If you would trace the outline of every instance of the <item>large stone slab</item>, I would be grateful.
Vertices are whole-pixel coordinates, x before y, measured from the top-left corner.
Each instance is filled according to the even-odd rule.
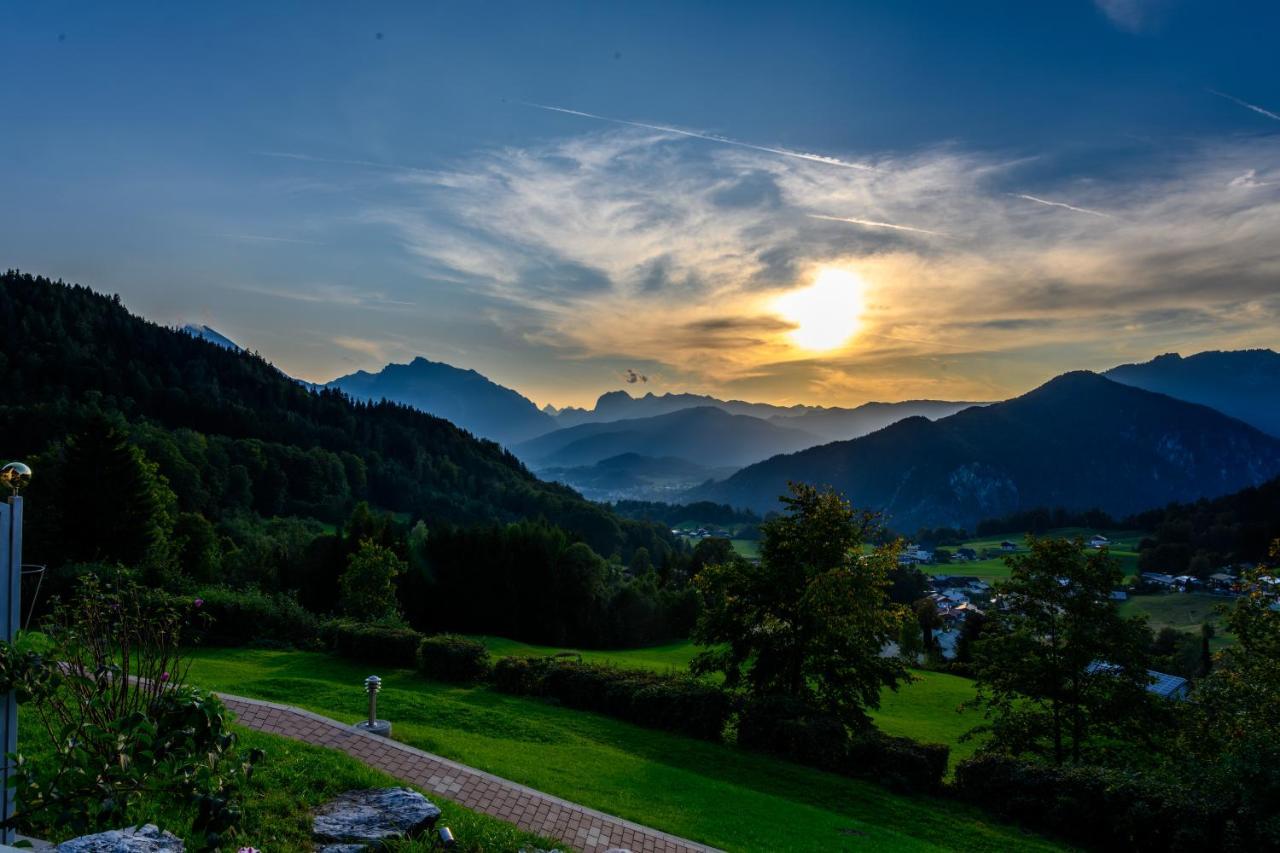
[[[184,843],[180,838],[151,824],[147,824],[140,827],[132,827],[121,830],[113,830],[80,837],[63,842],[56,847],[57,853],[184,853]]]
[[[440,810],[419,793],[407,788],[392,788],[348,791],[318,809],[313,821],[313,839],[321,845],[366,845],[375,850],[388,840],[412,837],[430,828],[441,814]]]

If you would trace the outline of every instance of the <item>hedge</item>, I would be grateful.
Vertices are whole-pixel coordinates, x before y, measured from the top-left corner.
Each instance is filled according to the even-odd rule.
[[[1275,839],[1268,846],[1247,813],[1233,810],[1227,801],[1207,790],[1149,773],[1137,773],[1090,766],[1057,767],[1033,763],[1002,755],[984,755],[961,762],[956,769],[954,788],[960,797],[1006,818],[1086,847],[1147,851],[1181,851],[1274,849]]]
[[[326,645],[338,654],[367,663],[399,667],[414,667],[417,662],[417,652],[424,638],[422,634],[407,627],[374,623],[362,623],[346,619],[329,621],[322,628],[322,637]]]
[[[738,718],[738,741],[739,745],[847,776],[870,779],[900,791],[935,791],[941,788],[949,757],[947,745],[921,743],[908,738],[888,736],[872,728],[851,733],[837,717],[814,709],[791,697],[774,696],[747,700]]]
[[[294,596],[282,593],[268,594],[255,589],[237,590],[224,587],[210,587],[184,598],[193,604],[198,600],[201,613],[208,617],[207,625],[199,633],[203,642],[220,646],[241,646],[250,644],[305,648],[317,644],[320,623],[316,616],[305,609]]]
[[[440,680],[467,683],[479,681],[487,675],[491,667],[490,655],[486,647],[480,642],[455,634],[440,634],[422,639],[417,654],[418,669],[427,677]]]
[[[498,691],[550,698],[577,709],[597,712],[641,725],[710,740],[719,740],[732,711],[730,699],[723,690],[687,676],[665,675],[639,670],[631,670],[554,658],[503,657],[494,665],[493,682]]]

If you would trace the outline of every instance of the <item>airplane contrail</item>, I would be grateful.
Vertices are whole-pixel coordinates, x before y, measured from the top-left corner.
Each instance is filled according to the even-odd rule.
[[[943,237],[949,236],[942,232],[917,227],[877,221],[817,214],[808,214],[809,218],[829,221],[849,223],[864,226],[891,229]]]
[[[1053,201],[1027,194],[1017,193],[1009,194],[1014,197],[1034,202],[1042,205],[1061,208],[1075,212],[1105,218],[1115,218],[1110,214],[1095,210],[1080,207],[1061,202]]]
[[[729,145],[840,167],[868,171],[876,171],[875,167],[865,164],[851,162],[828,156],[754,144],[714,134],[703,133],[665,125],[653,124],[604,116],[576,110],[531,102],[519,101],[516,102],[528,107],[601,121],[653,130]]]
[[[1207,89],[1208,92],[1216,96],[1223,98],[1249,110],[1253,111],[1273,120],[1280,121],[1280,114],[1274,112],[1231,95],[1214,89]]]

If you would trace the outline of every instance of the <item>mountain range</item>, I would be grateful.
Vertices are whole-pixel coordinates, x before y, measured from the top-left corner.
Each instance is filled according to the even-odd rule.
[[[932,423],[923,417],[908,418],[862,438],[823,445],[749,466],[724,481],[691,489],[682,500],[714,500],[764,513],[776,508],[789,480],[834,485],[856,505],[881,510],[895,529],[910,530],[923,525],[968,527],[980,519],[1038,506],[1061,506],[1071,509],[1100,508],[1119,516],[1175,501],[1212,497],[1261,483],[1280,473],[1280,440],[1208,407],[1122,384],[1089,372],[1067,373],[1028,393],[1008,401],[965,410]]]
[[[657,416],[691,408],[712,407],[733,414],[765,419],[781,426],[802,430],[826,441],[855,438],[907,417],[919,415],[935,419],[981,403],[916,400],[891,403],[871,402],[852,408],[799,405],[787,406],[720,399],[706,395],[682,393],[652,394],[634,397],[622,389],[601,394],[593,409],[571,408],[550,411],[561,428],[593,423]]]
[[[376,373],[360,371],[333,380],[324,387],[339,389],[356,399],[375,401],[384,399],[400,403],[446,419],[474,434],[509,446],[555,429],[557,422],[516,391],[497,384],[473,370],[466,370],[419,357],[406,364],[390,364]]]
[[[552,466],[577,466],[590,465],[619,454],[640,452],[649,457],[677,457],[705,467],[740,467],[780,453],[785,453],[822,443],[818,437],[806,432],[747,415],[736,415],[715,407],[703,406],[675,411],[660,415],[597,423],[587,423],[554,431],[516,446],[512,451],[536,470]]]
[[[855,503],[885,509],[899,526],[957,524],[1040,505],[1103,509],[1120,515],[1176,500],[1194,500],[1252,485],[1275,472],[1275,440],[1280,437],[1280,355],[1270,350],[1163,355],[1144,363],[1120,365],[1101,374],[1069,373],[1021,397],[996,404],[923,400],[864,404],[858,407],[782,406],[692,394],[631,395],[622,389],[602,394],[593,408],[540,409],[529,399],[476,373],[424,358],[340,377],[325,385],[361,400],[398,402],[442,417],[475,434],[504,444],[540,476],[572,486],[591,500],[716,500],[767,513],[789,480],[824,482],[842,488]],[[239,347],[211,327],[191,325],[182,330],[231,350]]]
[[[1120,365],[1103,374],[1115,381],[1205,405],[1248,423],[1273,436],[1280,437],[1280,354],[1268,349],[1233,351],[1209,351],[1185,357],[1175,353],[1165,354],[1145,363]]]

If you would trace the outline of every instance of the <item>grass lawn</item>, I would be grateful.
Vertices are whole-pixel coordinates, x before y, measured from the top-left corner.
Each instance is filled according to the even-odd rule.
[[[735,551],[742,556],[751,559],[759,558],[760,554],[760,541],[748,539],[731,539],[731,543]]]
[[[690,662],[700,649],[691,642],[684,641],[642,648],[610,651],[569,649],[529,644],[500,637],[473,635],[473,638],[483,643],[495,657],[506,656],[543,656],[569,652],[579,654],[584,662],[609,664],[620,667],[650,670],[666,673],[672,671],[687,672]]]
[[[942,799],[898,796],[874,784],[840,777],[737,749],[652,730],[534,700],[501,694],[486,687],[459,687],[426,681],[412,671],[379,669],[384,681],[379,708],[394,724],[397,739],[584,805],[729,850],[812,851],[857,848],[881,850],[962,850],[1051,849],[1052,843],[1001,824],[975,810]],[[300,706],[340,719],[359,720],[366,704],[360,684],[371,668],[318,653],[212,649],[199,651],[190,675],[195,684]]]
[[[242,799],[243,818],[235,837],[222,845],[221,850],[234,851],[243,846],[254,846],[265,851],[310,850],[311,810],[347,790],[405,785],[337,751],[314,747],[273,735],[237,727],[243,749],[261,748],[265,752]],[[457,837],[459,850],[481,853],[488,851],[513,851],[522,847],[547,849],[554,845],[549,839],[542,839],[489,816],[467,810],[436,795],[427,795],[443,811],[439,826],[448,825]],[[194,810],[186,803],[150,801],[144,820],[181,836],[192,850],[197,839],[190,834]],[[48,739],[28,713],[20,724],[20,740],[26,753],[36,759],[52,750],[38,748]],[[50,841],[62,841],[74,834],[56,826],[22,827],[25,833]],[[428,853],[432,848],[431,837],[397,846],[398,853]]]
[[[895,691],[883,690],[881,708],[871,714],[877,725],[888,734],[950,745],[952,765],[972,755],[978,746],[975,742],[960,743],[960,735],[980,722],[976,712],[958,713],[959,706],[975,695],[972,681],[954,675],[925,671],[915,671],[918,680]],[[578,651],[584,661],[665,672],[687,670],[689,662],[700,649],[692,643],[686,641],[659,646],[615,651]],[[476,636],[496,656],[511,655],[540,656],[575,650],[533,645],[496,637]]]

